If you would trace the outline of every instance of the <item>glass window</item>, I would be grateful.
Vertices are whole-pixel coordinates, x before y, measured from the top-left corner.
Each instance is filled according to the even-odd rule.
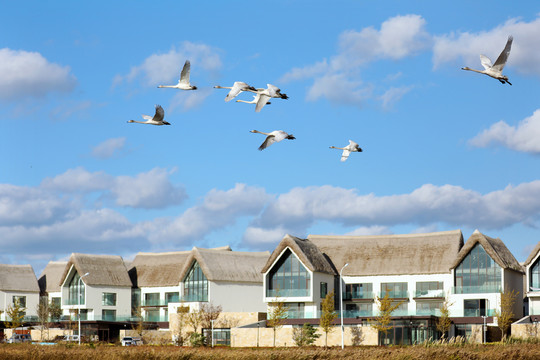
[[[197,302],[208,301],[208,281],[197,261],[194,261],[184,280],[183,284],[184,288],[184,298],[183,300],[191,302]]]
[[[12,299],[13,304],[16,304],[14,303],[18,302],[20,308],[26,308],[26,296],[13,296]]]
[[[389,297],[392,298],[408,298],[408,284],[405,282],[397,282],[395,283],[381,283],[381,292],[380,296],[381,298],[385,296],[387,292],[389,293]]]
[[[416,282],[416,290],[415,297],[440,297],[444,296],[443,286],[443,282],[438,282]]]
[[[485,316],[486,314],[486,303],[487,303],[486,299],[467,299],[469,300],[464,300],[464,316],[467,317],[474,317]]]
[[[116,319],[116,310],[104,310],[106,309],[102,310],[102,320],[107,321],[115,321]]]
[[[169,292],[165,293],[166,304],[170,303],[171,302],[179,302],[179,293],[177,292]]]
[[[139,289],[132,288],[131,297],[131,302],[132,316],[136,316],[139,312],[139,308],[141,305],[141,290]]]
[[[540,256],[530,268],[530,287],[535,288],[540,288]]]
[[[160,320],[159,311],[159,309],[146,309],[145,312],[145,321],[152,321],[156,322]]]
[[[106,292],[102,293],[102,305],[105,306],[114,306],[116,305],[116,301],[117,295],[116,293],[104,293]]]
[[[321,298],[325,298],[327,294],[327,283],[325,282],[321,282],[320,285],[320,296]]]
[[[289,249],[287,249],[269,273],[269,277],[267,295],[273,297],[278,296],[289,297],[310,296],[310,273]]]
[[[147,306],[159,306],[160,304],[160,294],[158,293],[145,293],[144,296],[144,305]]]
[[[486,252],[478,242],[471,250],[459,265],[455,268],[455,293],[482,293],[499,292],[501,288],[501,268],[495,262]]]
[[[373,298],[372,283],[358,283],[356,284],[345,284],[345,290],[344,299],[369,299]]]
[[[85,285],[83,280],[79,281],[80,277],[76,271],[71,279],[68,284],[68,304],[70,305],[85,304]],[[78,299],[79,293],[80,289],[80,299]],[[79,282],[81,287],[79,288]]]
[[[51,300],[51,304],[55,305],[53,306],[57,306],[60,307],[61,305],[61,298],[59,297],[52,297]]]
[[[443,303],[438,301],[420,301],[416,302],[416,311],[417,315],[435,315],[439,314],[440,308],[442,307]]]

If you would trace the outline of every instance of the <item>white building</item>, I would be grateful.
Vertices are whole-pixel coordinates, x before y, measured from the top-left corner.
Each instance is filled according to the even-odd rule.
[[[540,242],[538,242],[523,265],[524,266],[526,275],[525,280],[525,294],[528,299],[528,315],[540,315]]]
[[[53,303],[60,307],[62,303],[61,300],[61,278],[66,267],[68,261],[50,261],[42,272],[38,280],[39,288],[40,286],[41,296],[47,297],[48,303]]]
[[[62,309],[66,315],[76,313],[76,310],[80,310],[81,320],[108,321],[128,320],[131,316],[131,292],[132,284],[123,260],[120,256],[79,254],[73,253],[66,265],[60,280],[61,284]]]
[[[36,276],[31,265],[12,265],[0,264],[0,309],[1,311],[0,320],[5,321],[10,319],[7,313],[8,309],[14,306],[15,302],[19,303],[23,310],[25,321],[37,320],[37,308],[39,304],[39,298],[40,292]]]

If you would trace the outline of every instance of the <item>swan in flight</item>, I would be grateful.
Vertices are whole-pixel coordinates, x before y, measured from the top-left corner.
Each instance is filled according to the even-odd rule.
[[[257,149],[261,151],[265,149],[269,146],[273,144],[281,141],[285,139],[287,139],[292,140],[296,138],[291,134],[288,134],[285,132],[281,130],[276,130],[269,133],[265,133],[260,131],[254,130],[252,130],[249,132],[262,134],[267,136],[265,140],[260,146],[260,147]]]
[[[341,159],[342,162],[346,161],[349,156],[351,152],[361,152],[363,151],[355,141],[349,140],[349,145],[348,145],[344,147],[340,147],[330,146],[330,148],[343,150],[342,154]]]
[[[190,62],[191,61],[187,60],[186,61],[181,72],[180,78],[177,84],[175,85],[159,85],[158,88],[174,88],[184,90],[195,90],[198,88],[195,86],[190,84]]]
[[[462,70],[467,70],[485,74],[500,81],[503,84],[508,83],[509,85],[513,85],[508,81],[508,77],[501,74],[506,63],[511,50],[511,46],[514,38],[510,35],[508,38],[506,45],[504,49],[500,54],[494,64],[492,64],[490,59],[484,55],[480,54],[481,63],[485,70],[478,70],[472,69],[468,67],[463,67]]]
[[[249,85],[244,82],[234,82],[233,86],[231,87],[226,87],[217,85],[213,87],[219,89],[230,89],[230,90],[225,99],[226,103],[227,102],[233,99],[242,92],[248,90],[256,90],[255,88]]]
[[[159,105],[155,105],[156,110],[154,116],[152,117],[148,115],[142,115],[142,118],[146,120],[147,121],[141,121],[129,120],[128,123],[137,123],[155,125],[172,125],[168,122],[163,120],[164,118],[164,112],[163,108]]]
[[[266,105],[271,98],[277,98],[288,99],[288,96],[286,94],[282,94],[280,89],[273,85],[267,83],[267,89],[259,88],[255,90],[248,89],[248,91],[258,94],[259,98],[256,104],[255,112],[260,112],[262,108]]]
[[[241,100],[236,100],[236,102],[240,102],[250,104],[257,104],[260,98],[260,94],[257,93],[257,94],[253,96],[253,100],[249,101]],[[266,105],[270,105],[271,103],[269,100],[266,104]]]

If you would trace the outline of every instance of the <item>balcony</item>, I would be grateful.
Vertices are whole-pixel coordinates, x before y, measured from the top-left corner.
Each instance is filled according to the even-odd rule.
[[[180,298],[179,302],[207,302],[208,300],[208,295],[206,294],[192,294],[188,295],[185,295]]]
[[[367,300],[375,298],[373,292],[365,292],[367,291],[358,292],[352,291],[354,292],[345,292],[343,295],[343,300]]]
[[[273,297],[271,298],[280,297],[309,297],[310,295],[310,290],[308,289],[283,289],[277,290],[267,289],[266,292],[266,297]]]
[[[444,290],[440,289],[435,289],[437,290],[416,290],[415,293],[414,297],[417,298],[445,298],[445,294]]]
[[[181,301],[179,296],[174,296],[167,299],[146,299],[141,301],[141,306],[146,307],[153,307],[166,306],[170,303],[177,303]],[[187,301],[189,300],[184,300],[182,297],[182,301]]]
[[[389,294],[389,298],[394,299],[408,299],[409,297],[409,292],[407,291],[382,291],[378,294],[380,298],[384,298],[387,293]]]
[[[452,294],[466,294],[487,293],[500,293],[501,289],[500,285],[482,285],[480,286],[456,286],[452,288]]]
[[[67,305],[71,306],[75,305],[79,305],[78,299],[73,299],[67,298],[69,299],[63,299],[63,305]],[[85,303],[84,299],[81,299],[80,305],[85,305]]]

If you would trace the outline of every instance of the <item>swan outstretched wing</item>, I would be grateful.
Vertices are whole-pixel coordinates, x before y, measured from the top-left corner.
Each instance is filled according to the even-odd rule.
[[[142,114],[143,115],[141,115],[143,119],[148,120],[152,120],[152,117],[151,116]]]
[[[480,57],[481,63],[485,70],[491,69],[493,65],[492,64],[491,60],[486,56],[482,54],[480,54]]]
[[[265,149],[269,146],[276,142],[275,136],[273,135],[269,135],[265,140],[260,146],[260,147],[257,149],[261,151]]]
[[[513,40],[513,36],[509,36],[506,44],[505,47],[495,62],[493,66],[494,69],[502,72],[503,69],[507,61],[508,57],[510,53]]]
[[[155,114],[153,118],[154,121],[162,121],[164,117],[164,112],[163,108],[159,105],[156,105],[156,110]]]
[[[187,60],[186,61],[180,75],[180,81],[178,82],[189,84],[190,80],[190,62],[191,61]]]
[[[350,151],[346,149],[344,149],[342,153],[341,160],[343,162],[347,160],[350,154]]]
[[[265,94],[259,94],[259,98],[257,102],[255,111],[258,112],[260,112],[263,107],[267,104],[271,97]]]
[[[225,99],[226,103],[227,102],[233,99],[240,94],[243,90],[242,89],[248,84],[246,84],[242,82],[235,82],[232,88],[227,95]]]

